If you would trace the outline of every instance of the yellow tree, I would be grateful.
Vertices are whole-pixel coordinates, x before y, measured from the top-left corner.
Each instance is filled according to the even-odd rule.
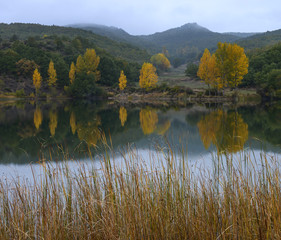
[[[249,61],[245,53],[244,54],[244,49],[236,44],[230,44],[228,48],[228,53],[231,65],[231,69],[230,76],[228,82],[228,86],[234,88],[235,88],[240,84],[241,84],[243,78],[248,72]]]
[[[121,91],[125,89],[126,88],[127,80],[125,75],[124,74],[123,69],[120,74],[119,81],[119,87]]]
[[[76,69],[75,65],[72,61],[70,68],[69,74],[70,84],[72,84],[73,83],[75,79],[75,75]]]
[[[157,53],[159,54],[156,54],[151,57],[151,61],[154,66],[155,66],[160,70],[165,71],[169,69],[171,65],[167,57],[162,53]]]
[[[49,127],[51,135],[53,136],[55,135],[55,131],[57,127],[57,112],[54,111],[50,111],[49,114]]]
[[[51,60],[49,64],[48,73],[49,78],[48,79],[48,85],[51,86],[55,86],[57,79],[57,75],[56,70],[55,70],[53,61]]]
[[[40,126],[42,123],[43,119],[43,115],[41,109],[38,107],[37,106],[34,112],[34,124],[37,130],[38,130]]]
[[[156,130],[158,121],[158,116],[155,110],[147,109],[141,109],[140,114],[140,121],[142,130],[145,135],[151,134],[152,133]]]
[[[97,69],[100,62],[100,57],[96,55],[96,53],[94,49],[86,49],[86,51],[83,57],[83,58],[85,65],[85,69],[87,74],[94,74],[97,82],[100,78],[100,73]]]
[[[210,86],[218,90],[221,88],[222,88],[222,84],[220,83],[220,79],[217,77],[216,58],[214,54],[213,53],[212,57],[208,49],[205,49],[204,53],[200,60],[200,64],[198,69],[197,76],[203,80],[208,86],[208,87],[210,91]]]
[[[227,86],[236,88],[241,82],[245,74],[247,74],[248,70],[248,59],[244,53],[244,49],[236,44],[224,43],[219,42],[218,44],[218,48],[215,53],[216,59],[217,74],[223,87],[227,87]]]
[[[211,57],[211,55],[208,49],[206,48],[200,60],[200,62],[197,74],[198,77],[205,81],[206,85],[207,83],[208,87],[210,87],[211,81],[208,76],[209,72],[209,64],[208,64]]]
[[[38,91],[41,86],[42,78],[38,70],[38,69],[37,67],[34,71],[33,76],[33,85],[35,86],[36,92],[36,97],[38,92]]]
[[[80,55],[79,55],[76,61],[76,71],[77,73],[81,73],[85,71],[86,71],[86,67],[85,62],[82,56]]]
[[[125,109],[122,105],[122,107],[120,107],[119,113],[119,117],[121,124],[122,128],[124,126],[126,121],[127,121],[127,112],[126,107]]]
[[[144,63],[140,72],[139,83],[139,84],[141,88],[145,88],[147,90],[152,87],[156,86],[156,84],[158,80],[158,76],[157,76],[155,67],[150,63]]]

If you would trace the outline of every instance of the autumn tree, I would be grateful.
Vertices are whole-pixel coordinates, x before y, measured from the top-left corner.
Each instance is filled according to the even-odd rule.
[[[216,60],[215,55],[211,55],[208,49],[205,49],[203,55],[200,60],[200,64],[198,69],[197,76],[201,79],[208,85],[209,90],[210,92],[210,87],[214,88],[218,90],[221,88],[222,88],[222,86],[217,75]]]
[[[124,126],[126,121],[127,121],[127,112],[126,107],[125,109],[122,105],[122,107],[120,107],[119,113],[119,117],[121,124],[122,128]]]
[[[162,53],[157,53],[159,54],[156,54],[151,57],[151,61],[154,66],[158,69],[162,71],[167,71],[170,67],[171,65],[167,57]]]
[[[81,73],[86,71],[86,67],[85,62],[82,56],[80,54],[77,58],[76,63],[76,71],[77,73]]]
[[[127,80],[125,75],[124,74],[123,69],[120,74],[119,81],[119,87],[121,91],[125,89],[126,88]]]
[[[232,87],[236,88],[241,82],[243,78],[248,72],[248,59],[244,53],[244,49],[236,44],[224,43],[219,42],[218,47],[215,53],[216,61],[217,75],[223,87]]]
[[[148,135],[152,133],[156,130],[158,121],[158,116],[155,110],[149,109],[141,109],[140,114],[140,121],[142,130],[145,135]]]
[[[158,80],[158,76],[157,76],[155,67],[150,63],[145,63],[142,65],[142,69],[140,71],[139,84],[141,88],[145,88],[147,90],[152,87],[156,86],[156,84]]]
[[[69,74],[70,84],[72,84],[74,82],[75,78],[76,68],[74,63],[72,61],[70,68]]]
[[[96,53],[94,49],[86,49],[86,51],[83,57],[85,65],[85,67],[87,74],[94,74],[97,82],[100,78],[100,73],[97,69],[100,62],[100,57],[96,55]]]
[[[248,73],[248,69],[249,63],[248,59],[244,52],[244,49],[236,44],[231,44],[228,48],[228,52],[231,63],[231,74],[228,81],[228,86],[234,88],[241,84],[243,77]]]
[[[86,73],[87,75],[92,74],[95,76],[95,81],[98,81],[100,78],[100,71],[97,70],[100,62],[100,57],[96,55],[96,53],[94,49],[87,49],[84,55],[83,56],[79,55],[76,62],[76,70],[77,74],[82,73]]]
[[[49,78],[48,79],[48,85],[51,86],[55,86],[57,79],[57,75],[56,70],[55,70],[53,61],[51,60],[49,64],[48,73]]]
[[[38,69],[37,67],[34,71],[33,76],[33,85],[35,86],[36,92],[36,97],[38,92],[38,91],[41,86],[42,78],[38,70]]]

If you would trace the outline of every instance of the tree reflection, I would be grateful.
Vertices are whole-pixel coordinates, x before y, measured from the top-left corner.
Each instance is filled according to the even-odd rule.
[[[171,122],[168,120],[163,123],[164,124],[159,124],[156,130],[155,131],[158,135],[162,135],[163,136],[169,129],[171,125]]]
[[[54,136],[55,134],[55,133],[57,126],[57,121],[58,119],[57,112],[52,110],[49,113],[49,127],[51,135]]]
[[[97,116],[94,120],[85,122],[78,122],[77,125],[77,131],[78,137],[82,142],[82,140],[86,142],[89,146],[96,146],[96,145],[99,139],[100,141],[101,135],[101,131],[99,128],[99,127],[101,124],[101,120],[99,116]]]
[[[145,109],[141,109],[140,114],[140,121],[142,130],[145,135],[148,135],[152,133],[156,130],[158,121],[158,116],[156,112],[156,110],[152,110],[152,109],[147,108]]]
[[[70,117],[70,124],[73,136],[75,133],[77,128],[76,121],[76,117],[74,112],[72,110]]]
[[[120,107],[119,113],[119,117],[121,124],[122,128],[124,126],[126,121],[127,121],[127,112],[126,107],[125,109],[122,105],[122,107]]]
[[[238,112],[233,112],[228,114],[228,113],[222,110],[219,110],[212,112],[208,115],[204,116],[197,125],[198,127],[200,136],[204,146],[207,150],[212,142],[217,148],[218,152],[226,152],[233,153],[239,151],[243,149],[244,145],[248,138],[248,125],[244,122],[242,118]]]
[[[39,129],[41,124],[42,124],[43,119],[43,115],[41,109],[38,107],[37,106],[34,112],[34,124],[37,130]]]

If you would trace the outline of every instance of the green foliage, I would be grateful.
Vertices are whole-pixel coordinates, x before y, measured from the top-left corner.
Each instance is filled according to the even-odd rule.
[[[19,23],[5,24],[1,23],[0,26],[1,37],[6,40],[11,39],[12,42],[16,39],[11,37],[16,34],[18,39],[23,40],[27,40],[31,47],[35,47],[36,44],[41,44],[37,42],[36,37],[37,36],[41,39],[50,40],[55,41],[49,47],[54,51],[58,50],[71,53],[72,49],[76,52],[84,52],[86,48],[90,48],[99,49],[97,52],[100,55],[99,51],[103,49],[110,53],[111,55],[125,59],[131,61],[142,62],[148,60],[150,57],[146,51],[139,48],[131,45],[127,43],[122,43],[114,41],[106,37],[101,36],[85,30],[67,27],[52,26],[48,26],[36,24],[27,24]],[[69,41],[71,42],[71,44],[65,43]]]
[[[192,77],[193,78],[197,78],[198,66],[198,65],[193,63],[189,63],[189,65],[188,63],[185,71],[186,76]]]
[[[17,90],[16,93],[16,97],[24,97],[25,96],[25,92],[24,89],[19,89],[21,90]]]
[[[75,79],[73,83],[69,86],[68,90],[68,94],[72,97],[77,98],[86,98],[93,97],[96,95],[97,91],[97,89],[95,81],[95,75],[93,74],[80,73],[78,74],[77,74]]]
[[[271,47],[263,48],[265,49],[252,50],[249,54],[249,72],[246,76],[244,82],[244,86],[252,86],[257,87],[263,89],[262,94],[266,96],[274,95],[275,90],[281,89],[281,80],[280,76],[281,70],[281,45],[280,43]]]

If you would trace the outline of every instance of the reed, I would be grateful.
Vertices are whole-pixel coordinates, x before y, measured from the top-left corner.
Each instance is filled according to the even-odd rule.
[[[281,173],[278,158],[262,154],[257,158],[248,150],[236,155],[222,155],[214,156],[212,168],[206,168],[199,163],[190,165],[184,154],[177,154],[171,145],[164,149],[158,148],[151,152],[149,159],[142,159],[137,150],[130,147],[117,153],[113,152],[110,147],[106,145],[104,153],[99,156],[100,165],[97,170],[95,162],[80,164],[73,170],[68,162],[60,163],[42,163],[43,174],[39,177],[35,175],[32,181],[0,180],[0,239],[281,239],[281,196],[280,177]],[[114,158],[119,153],[122,157],[122,164]]]

